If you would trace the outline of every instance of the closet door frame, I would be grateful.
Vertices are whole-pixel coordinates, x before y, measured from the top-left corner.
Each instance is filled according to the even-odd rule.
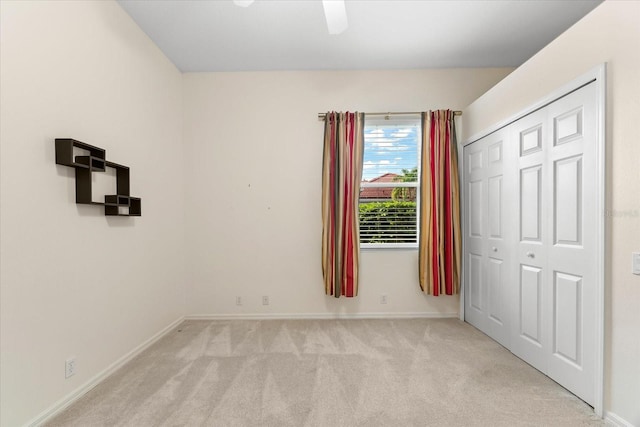
[[[460,163],[460,182],[464,183],[463,172],[467,166],[464,162],[463,148],[493,133],[530,114],[543,108],[566,95],[588,84],[594,84],[596,88],[596,137],[597,193],[595,197],[599,214],[596,230],[597,263],[595,276],[596,286],[596,307],[594,314],[596,347],[595,364],[596,386],[594,404],[594,411],[598,416],[603,417],[604,393],[604,349],[605,273],[605,249],[607,240],[605,216],[606,200],[606,149],[605,145],[606,129],[606,62],[593,68],[584,74],[557,89],[528,107],[460,143],[458,148]],[[465,320],[465,301],[464,286],[460,286],[460,302],[459,306],[460,320]],[[466,201],[466,185],[461,185],[462,191],[461,200]],[[465,236],[467,224],[462,221],[462,235]],[[461,282],[464,283],[466,273],[463,268]],[[466,249],[463,242],[462,254],[466,254]],[[461,203],[462,209],[466,209],[466,205]]]

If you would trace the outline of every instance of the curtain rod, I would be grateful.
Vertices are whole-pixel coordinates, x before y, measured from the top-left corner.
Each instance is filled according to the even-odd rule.
[[[398,115],[414,115],[421,114],[421,112],[384,112],[386,113],[380,112],[376,112],[372,113],[365,113],[365,116],[385,116],[385,120],[389,120],[389,116]],[[327,113],[318,113],[318,120],[324,121]],[[454,116],[462,116],[462,111],[453,111]]]

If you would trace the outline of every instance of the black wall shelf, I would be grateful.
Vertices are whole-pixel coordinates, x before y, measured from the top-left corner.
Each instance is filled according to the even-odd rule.
[[[112,162],[106,160],[106,150],[69,138],[55,139],[56,164],[75,168],[76,204],[83,204],[104,206],[106,216],[141,216],[141,199],[130,195],[130,172],[129,167]],[[96,202],[92,200],[92,172],[106,172],[108,167],[116,170],[116,195],[105,195],[105,202]],[[74,147],[86,151],[89,155],[78,155],[74,157],[73,153]]]

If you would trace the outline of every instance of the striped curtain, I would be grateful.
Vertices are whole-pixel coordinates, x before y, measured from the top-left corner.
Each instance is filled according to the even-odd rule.
[[[451,295],[459,293],[461,264],[461,237],[459,197],[460,197],[454,114],[452,110],[440,110],[422,113],[422,137],[419,244],[419,280],[421,289],[428,294],[436,296],[443,294]]]
[[[322,246],[322,263],[326,295],[353,297],[357,295],[358,289],[359,243],[359,223],[358,206],[363,157],[364,113],[344,113],[328,112],[325,119],[323,166],[322,179],[322,219],[323,223]]]

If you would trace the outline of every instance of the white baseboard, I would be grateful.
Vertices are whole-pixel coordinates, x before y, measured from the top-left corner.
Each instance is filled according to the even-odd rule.
[[[614,413],[605,411],[604,420],[606,424],[618,427],[635,427],[634,425],[621,417]]]
[[[421,312],[397,313],[396,312],[386,313],[374,313],[258,313],[224,314],[207,314],[189,315],[184,317],[185,320],[258,320],[281,319],[380,319],[395,319],[418,318],[458,318],[458,312],[449,312],[443,313],[433,312],[429,313]]]
[[[171,331],[183,321],[185,317],[181,317],[123,356],[75,390],[54,404],[35,418],[25,424],[27,426],[38,426],[49,421],[79,399],[84,395],[117,370]]]

